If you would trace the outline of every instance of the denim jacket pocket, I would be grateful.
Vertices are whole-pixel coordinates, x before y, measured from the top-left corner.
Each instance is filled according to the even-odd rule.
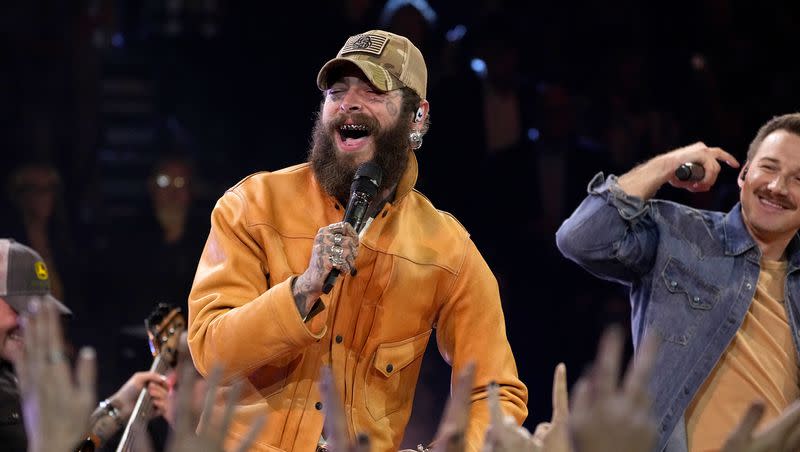
[[[365,389],[366,397],[366,406],[374,420],[378,420],[408,405],[412,402],[422,358],[425,352],[431,329],[416,336],[402,341],[382,344],[376,350],[372,366],[367,372]]]
[[[698,324],[713,309],[720,297],[720,290],[705,280],[696,272],[691,270],[674,257],[670,257],[664,267],[651,299],[651,323],[661,334],[665,340],[685,345],[689,342]]]

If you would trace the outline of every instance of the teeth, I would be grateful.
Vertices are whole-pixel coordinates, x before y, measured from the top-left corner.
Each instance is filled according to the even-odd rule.
[[[764,203],[777,208],[783,209],[784,207],[781,205],[771,201],[765,198],[761,198]]]
[[[352,131],[366,131],[367,127],[363,125],[353,124],[346,124],[340,127],[341,130]]]

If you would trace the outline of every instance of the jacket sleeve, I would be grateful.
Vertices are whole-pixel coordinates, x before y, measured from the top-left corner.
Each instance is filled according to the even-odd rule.
[[[470,422],[466,433],[467,451],[480,452],[489,423],[488,396],[488,385],[494,381],[499,385],[501,404],[505,414],[513,416],[521,426],[527,415],[527,388],[518,377],[515,361],[506,335],[505,322],[496,280],[488,266],[471,240],[467,239],[464,260],[454,280],[448,297],[444,302],[437,321],[437,340],[440,352],[445,360],[452,365],[451,385],[455,383],[457,376],[470,361],[475,363],[475,379],[471,395]]]
[[[616,177],[612,175],[605,179],[600,172],[591,181],[588,188],[588,195],[573,213],[561,226],[556,233],[556,242],[559,249],[564,256],[577,263],[594,275],[604,279],[630,285],[652,267],[658,244],[658,228],[652,217],[652,202],[645,202],[639,198],[628,195],[618,186]]]
[[[324,336],[327,313],[325,309],[306,323],[303,323],[292,294],[290,278],[267,289],[267,266],[263,248],[270,246],[256,241],[247,231],[246,202],[236,191],[228,191],[218,202],[211,215],[211,229],[200,260],[189,297],[188,342],[195,365],[202,374],[207,375],[214,366],[221,366],[224,381],[229,381],[282,358],[300,353],[303,348]]]

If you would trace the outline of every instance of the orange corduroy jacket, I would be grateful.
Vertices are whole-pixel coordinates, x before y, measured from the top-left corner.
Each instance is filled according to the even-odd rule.
[[[321,296],[325,309],[304,324],[291,293],[291,279],[307,269],[314,239],[320,228],[342,220],[344,208],[320,188],[308,163],[269,173],[257,173],[242,180],[219,199],[211,215],[211,228],[189,297],[188,340],[194,364],[206,376],[214,366],[221,366],[225,384],[240,378],[245,381],[228,438],[228,447],[238,443],[257,414],[268,413],[267,424],[250,450],[267,451],[313,451],[322,433],[324,414],[319,382],[320,367],[329,365],[344,406],[351,438],[359,432],[368,433],[374,451],[398,450],[408,420],[423,355],[431,333],[435,330],[440,352],[456,374],[471,360],[477,364],[467,439],[470,452],[480,448],[488,421],[486,386],[493,380],[500,384],[503,410],[521,423],[527,415],[527,389],[518,377],[515,363],[505,332],[505,324],[496,280],[463,227],[451,215],[436,210],[424,196],[412,189],[418,173],[414,154],[399,184],[394,202],[386,204],[361,236],[355,276],[340,276],[330,294]]]

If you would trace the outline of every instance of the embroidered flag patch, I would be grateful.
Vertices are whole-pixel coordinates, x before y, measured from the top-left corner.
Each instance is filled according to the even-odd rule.
[[[341,50],[340,55],[356,52],[369,53],[380,56],[389,39],[386,37],[374,34],[363,34],[349,38]]]

